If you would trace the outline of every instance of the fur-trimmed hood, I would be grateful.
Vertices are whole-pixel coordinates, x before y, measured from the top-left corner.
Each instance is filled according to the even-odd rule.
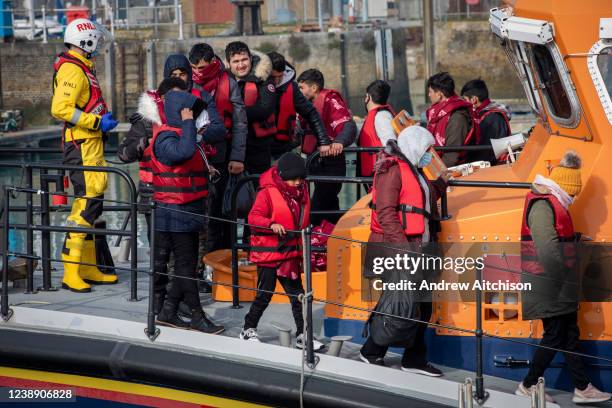
[[[137,112],[146,120],[152,123],[157,125],[161,125],[162,121],[158,109],[158,107],[153,97],[148,90],[142,94],[139,98]]]
[[[264,53],[258,51],[252,50],[251,53],[252,66],[251,71],[244,79],[250,81],[254,81],[261,82],[265,81],[270,77],[272,70],[272,63],[269,57]]]

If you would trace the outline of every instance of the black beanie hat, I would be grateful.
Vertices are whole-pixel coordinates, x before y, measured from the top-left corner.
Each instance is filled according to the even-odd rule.
[[[305,179],[307,174],[307,171],[304,159],[298,154],[293,152],[287,152],[281,156],[277,163],[277,167],[280,177],[284,180],[290,180],[300,178]]]

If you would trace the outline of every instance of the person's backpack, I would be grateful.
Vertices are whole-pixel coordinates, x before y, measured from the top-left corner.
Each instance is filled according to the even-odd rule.
[[[246,219],[255,199],[256,193],[255,187],[254,182],[247,182],[242,185],[237,193],[236,200],[236,214],[238,219]],[[230,176],[224,192],[222,213],[225,218],[232,218],[232,194],[239,180],[249,175],[245,170],[242,174],[236,175],[231,174]]]

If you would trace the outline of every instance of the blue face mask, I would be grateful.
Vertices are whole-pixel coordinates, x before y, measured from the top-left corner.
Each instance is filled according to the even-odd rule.
[[[423,168],[427,166],[432,160],[432,153],[430,152],[425,152],[421,158],[418,164],[418,165],[419,168]]]

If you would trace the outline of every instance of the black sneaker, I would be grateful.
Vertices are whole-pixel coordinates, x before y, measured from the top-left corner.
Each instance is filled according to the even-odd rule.
[[[424,375],[432,377],[440,377],[444,374],[440,370],[433,366],[428,362],[425,366],[417,367],[406,367],[402,365],[400,370],[404,371]]]
[[[196,309],[192,311],[192,318],[190,324],[191,329],[194,330],[209,334],[218,334],[224,331],[224,326],[220,325],[217,325],[208,318],[205,313],[202,309]]]
[[[191,308],[183,301],[181,301],[178,306],[177,315],[182,319],[188,321],[190,321],[192,317],[191,312]]]
[[[156,323],[163,326],[167,326],[177,328],[189,328],[190,324],[186,322],[179,318],[176,312],[178,306],[166,300],[158,316],[157,315]]]
[[[304,338],[304,334],[302,333],[297,336],[296,341],[296,348],[301,349],[305,348],[304,343],[305,339]],[[325,344],[322,343],[313,337],[313,351],[321,351],[324,347],[325,349]]]
[[[368,364],[383,366],[385,366],[384,359],[383,357],[368,357],[364,356],[361,352],[359,354],[359,358],[364,362]]]

